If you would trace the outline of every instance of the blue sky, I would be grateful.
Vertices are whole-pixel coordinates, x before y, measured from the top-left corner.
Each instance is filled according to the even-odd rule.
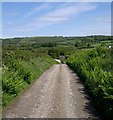
[[[2,36],[3,38],[12,37],[35,36],[54,36],[58,35],[67,36],[73,36],[94,35],[110,35],[111,33],[111,3],[109,2],[89,2],[60,2],[12,2],[6,2],[2,3]]]

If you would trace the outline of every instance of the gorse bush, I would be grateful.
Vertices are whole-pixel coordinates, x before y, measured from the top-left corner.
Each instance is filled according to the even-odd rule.
[[[113,119],[113,80],[112,71],[112,67],[111,67],[113,63],[111,59],[111,50],[109,50],[103,47],[98,47],[98,48],[90,50],[84,51],[78,51],[74,54],[70,56],[67,60],[67,64],[73,69],[76,71],[83,81],[89,92],[92,95],[93,101],[95,105],[100,111],[104,117],[104,118],[109,119]]]

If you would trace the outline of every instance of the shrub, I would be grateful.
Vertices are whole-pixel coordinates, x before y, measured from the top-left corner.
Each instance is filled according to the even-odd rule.
[[[92,95],[94,103],[96,106],[100,111],[105,119],[113,119],[113,83],[113,78],[111,68],[112,68],[111,66],[113,63],[111,59],[111,52],[107,49],[103,47],[98,47],[98,48],[86,51],[79,51],[72,55],[67,59],[67,63],[71,68],[75,70],[82,79],[84,81],[85,85],[88,89],[90,94]]]

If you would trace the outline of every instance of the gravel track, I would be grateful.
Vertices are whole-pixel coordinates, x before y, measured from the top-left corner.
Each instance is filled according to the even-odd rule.
[[[3,112],[3,118],[89,118],[89,117],[93,118],[98,117],[98,115],[96,111],[92,105],[90,99],[88,95],[85,91],[84,87],[81,82],[78,76],[65,64],[56,64],[40,76],[40,77],[29,89],[12,104]]]

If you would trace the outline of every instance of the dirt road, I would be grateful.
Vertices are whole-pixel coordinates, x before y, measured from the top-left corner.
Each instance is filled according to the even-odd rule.
[[[6,118],[18,118],[16,117],[23,118],[25,117],[30,118],[81,118],[96,117],[98,116],[96,112],[91,104],[88,96],[85,91],[83,86],[76,74],[65,64],[57,64],[47,71],[35,82],[33,86],[29,89],[17,100],[8,108],[7,108],[3,114],[3,117]]]

